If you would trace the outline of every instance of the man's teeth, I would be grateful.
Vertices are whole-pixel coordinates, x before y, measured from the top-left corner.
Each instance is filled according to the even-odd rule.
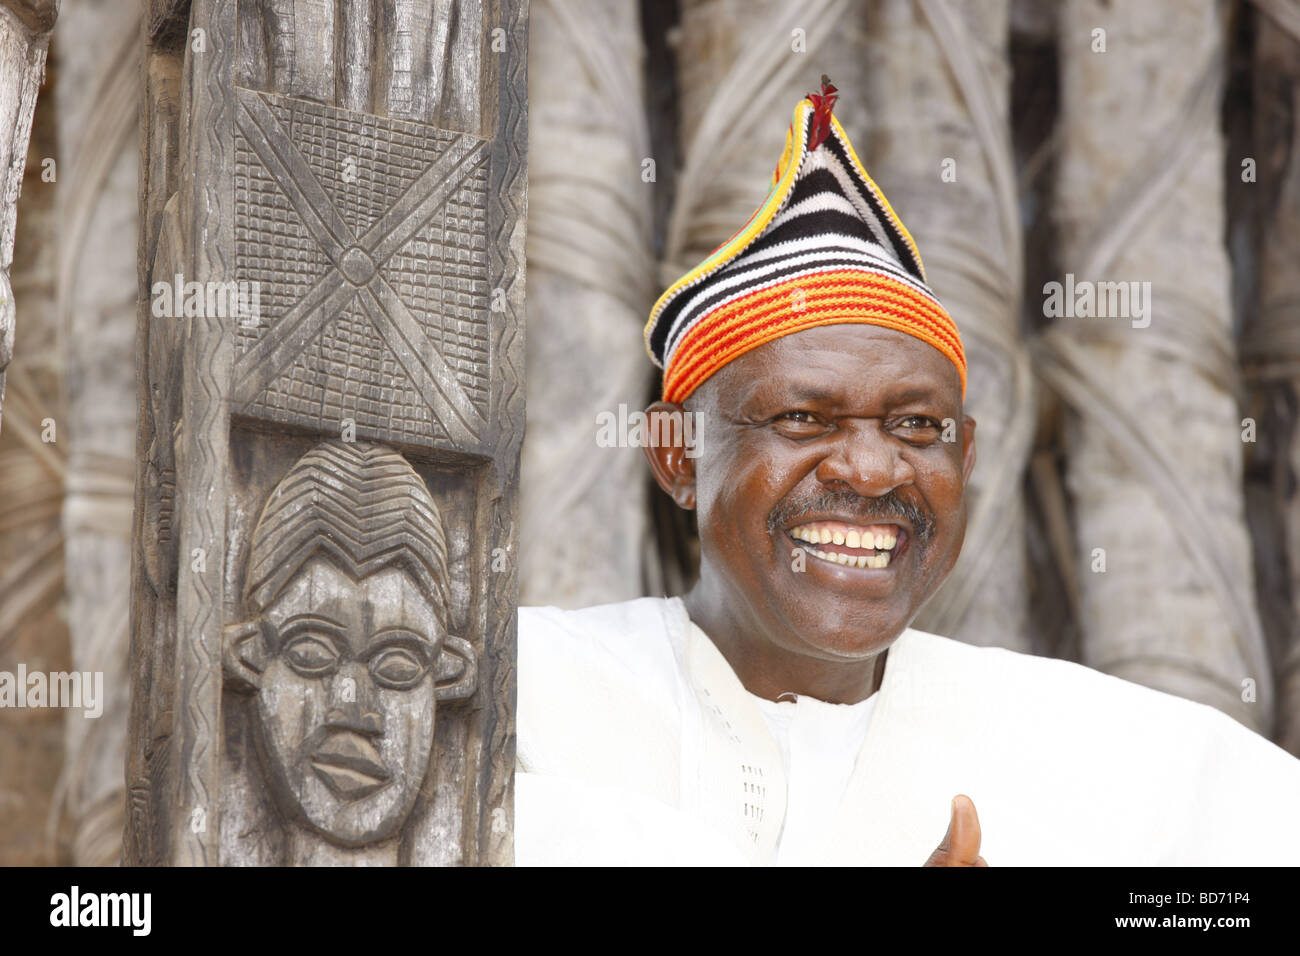
[[[847,566],[855,566],[859,568],[869,568],[882,569],[888,566],[892,555],[886,552],[875,555],[860,555],[855,557],[844,553],[827,553],[810,547],[809,552],[814,556],[823,560]]]
[[[824,552],[815,547],[808,549],[814,556],[832,563],[863,568],[886,568],[892,557],[891,551],[898,544],[898,537],[892,530],[894,526],[846,529],[815,524],[797,526],[790,532],[793,537],[811,545],[830,544],[861,550],[874,550],[881,553],[852,555],[841,552]]]
[[[811,544],[834,544],[838,546],[883,550],[891,550],[897,545],[897,535],[886,532],[873,532],[869,530],[850,530],[846,533],[840,530],[812,525],[805,525],[794,528],[790,533],[793,537]]]

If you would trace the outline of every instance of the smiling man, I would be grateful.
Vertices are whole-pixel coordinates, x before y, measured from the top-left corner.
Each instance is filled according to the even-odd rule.
[[[645,449],[656,480],[680,507],[696,511],[701,549],[701,577],[684,599],[645,599],[578,611],[521,608],[515,844],[519,863],[881,864],[1124,864],[1292,862],[1300,848],[1300,762],[1217,711],[1064,662],[964,645],[908,626],[953,568],[966,531],[965,487],[976,461],[975,422],[964,414],[966,363],[957,326],[929,288],[915,243],[860,163],[832,110],[836,92],[823,77],[823,90],[799,102],[766,200],[738,233],[667,290],[650,313],[646,345],[664,372],[663,398],[650,414],[693,416],[696,448],[671,443]]]

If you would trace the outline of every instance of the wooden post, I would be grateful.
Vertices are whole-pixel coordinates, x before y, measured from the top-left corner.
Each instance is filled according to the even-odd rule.
[[[1061,149],[1055,204],[1063,273],[1044,303],[1054,322],[1037,357],[1041,375],[1072,409],[1067,432],[1067,485],[1073,497],[1083,638],[1081,662],[1112,675],[1217,707],[1260,734],[1270,734],[1273,678],[1257,611],[1242,495],[1242,442],[1231,341],[1230,269],[1223,243],[1223,141],[1219,119],[1225,43],[1222,5],[1212,2],[1153,2],[1119,10],[1096,0],[1069,0],[1060,7]]]
[[[1259,437],[1245,445],[1249,453],[1262,461],[1268,480],[1263,497],[1266,557],[1255,564],[1272,601],[1262,604],[1261,615],[1274,612],[1278,674],[1277,743],[1300,756],[1300,494],[1295,485],[1300,472],[1300,434],[1295,415],[1300,406],[1300,276],[1294,266],[1300,253],[1300,7],[1272,2],[1257,5],[1253,70],[1254,151],[1248,162],[1238,159],[1239,173],[1255,195],[1259,305],[1248,318],[1240,349],[1252,400],[1243,428],[1258,427]]]
[[[51,93],[58,130],[59,164],[57,184],[46,187],[55,193],[59,217],[56,299],[68,403],[57,432],[65,463],[62,517],[65,601],[75,670],[103,675],[102,713],[93,720],[74,710],[67,714],[64,765],[58,788],[58,810],[69,839],[68,860],[76,865],[116,865],[120,860],[124,821],[129,683],[128,662],[136,417],[135,336],[136,274],[134,248],[124,238],[137,230],[138,112],[142,94],[139,41],[141,9],[132,5],[110,8],[93,0],[63,0],[56,40],[59,49],[77,53],[61,57]]]
[[[638,3],[611,4],[604,0],[541,1],[531,7],[529,303],[529,424],[522,459],[520,602],[575,608],[630,599],[643,595],[643,568],[648,533],[647,472],[639,448],[604,448],[596,439],[601,417],[644,406],[652,369],[646,357],[641,330],[655,297],[650,231],[657,162],[666,177],[668,162],[651,154],[644,103],[644,56]]]
[[[525,0],[396,1],[317,4],[253,0],[155,0],[148,18],[141,202],[140,402],[127,862],[214,865],[274,863],[503,864],[511,863],[517,474],[522,435],[527,11]]]
[[[0,0],[0,173],[3,177],[3,192],[0,196],[0,406],[3,402],[5,371],[12,357],[15,339],[16,313],[9,275],[13,259],[17,203],[22,183],[37,93],[43,79],[50,35],[57,13],[57,0]]]

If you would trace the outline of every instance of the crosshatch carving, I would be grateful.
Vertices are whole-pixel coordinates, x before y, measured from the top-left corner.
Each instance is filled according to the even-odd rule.
[[[240,89],[235,152],[236,270],[238,281],[257,282],[262,290],[260,321],[243,323],[237,332],[234,399],[244,414],[336,431],[342,419],[354,419],[358,433],[417,443],[462,444],[480,439],[485,429],[490,371],[486,247],[487,150],[482,139],[415,123],[361,114],[271,94]]]

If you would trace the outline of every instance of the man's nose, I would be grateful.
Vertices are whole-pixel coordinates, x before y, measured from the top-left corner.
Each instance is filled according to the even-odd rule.
[[[326,724],[331,727],[350,730],[369,736],[381,736],[384,731],[382,715],[373,702],[373,691],[368,670],[358,662],[352,661],[341,667],[332,680],[330,705],[326,715]]]
[[[823,484],[832,487],[843,484],[864,497],[879,497],[914,479],[914,471],[901,454],[900,443],[884,432],[878,420],[862,420],[840,424],[833,450],[817,465],[816,476]]]

